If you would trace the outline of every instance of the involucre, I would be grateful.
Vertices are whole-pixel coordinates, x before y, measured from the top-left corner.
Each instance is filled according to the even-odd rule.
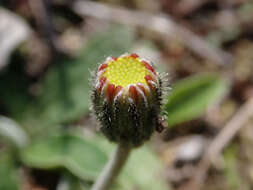
[[[160,121],[161,117],[161,109],[163,96],[167,90],[167,82],[160,74],[156,72],[150,61],[141,58],[136,54],[124,54],[117,58],[113,57],[108,57],[105,62],[100,65],[95,72],[93,77],[92,104],[92,108],[100,124],[100,129],[109,140],[120,143],[127,146],[135,147],[140,145],[149,138],[157,128],[158,132],[161,127]]]

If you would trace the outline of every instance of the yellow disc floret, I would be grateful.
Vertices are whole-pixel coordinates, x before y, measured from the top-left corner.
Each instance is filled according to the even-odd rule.
[[[125,87],[129,85],[130,84],[135,84],[139,83],[146,84],[145,76],[149,73],[149,72],[140,60],[139,58],[134,58],[130,56],[125,56],[127,57],[119,57],[115,62],[115,60],[109,62],[105,72],[103,75],[108,79],[110,83],[114,84],[115,86],[119,85],[123,87]]]

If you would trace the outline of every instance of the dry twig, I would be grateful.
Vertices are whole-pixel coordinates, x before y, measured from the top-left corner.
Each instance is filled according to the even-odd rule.
[[[187,29],[173,21],[173,19],[167,15],[162,14],[160,15],[156,15],[149,13],[145,12],[128,10],[124,8],[118,8],[99,3],[87,1],[82,1],[80,0],[75,3],[73,7],[76,12],[82,15],[91,16],[99,19],[103,19],[109,21],[117,22],[123,24],[133,26],[138,26],[143,27],[156,32],[166,38],[167,37],[178,39],[182,39],[186,46],[200,56],[221,65],[224,65],[231,62],[232,57],[229,53],[225,52],[220,49],[211,46],[207,43],[200,37],[196,35]]]
[[[206,151],[201,161],[200,162],[198,169],[192,178],[189,183],[180,188],[182,190],[197,190],[201,188],[206,178],[208,169],[209,169],[213,161],[219,156],[222,151],[229,143],[237,133],[253,115],[253,98],[251,98],[242,106],[234,116],[224,127],[221,131],[213,140]]]

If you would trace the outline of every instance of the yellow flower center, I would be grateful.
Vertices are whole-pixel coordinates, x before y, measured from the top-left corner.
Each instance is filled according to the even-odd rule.
[[[145,76],[150,73],[149,72],[140,60],[139,58],[135,58],[128,56],[130,57],[120,57],[115,61],[113,61],[109,62],[105,72],[103,75],[108,79],[110,83],[114,84],[115,86],[119,85],[123,87],[125,87],[129,85],[130,84],[135,84],[139,83],[146,84]]]

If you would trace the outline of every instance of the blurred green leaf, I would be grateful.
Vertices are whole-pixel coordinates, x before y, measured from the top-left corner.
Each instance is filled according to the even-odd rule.
[[[6,152],[0,152],[0,189],[3,190],[19,190],[18,184],[19,184],[18,176],[17,174],[17,170],[15,169],[13,161]]]
[[[48,169],[62,167],[66,168],[73,174],[84,180],[94,180],[102,170],[108,158],[116,147],[105,139],[98,137],[84,139],[75,135],[69,135],[65,135],[52,137],[41,140],[30,145],[22,154],[22,159],[25,164],[31,167]],[[167,186],[159,178],[159,172],[162,168],[162,165],[155,155],[151,153],[147,146],[133,151],[132,154],[119,178],[119,184],[115,184],[115,188],[125,190],[135,187],[139,187],[141,189],[153,189],[160,190],[167,189]]]
[[[28,92],[28,87],[29,89],[30,82],[28,78],[25,73],[25,64],[19,64],[25,62],[24,57],[17,52],[14,52],[10,61],[10,63],[5,69],[1,70],[0,75],[0,93],[1,91],[0,104],[1,102],[0,110],[9,113],[11,117],[16,119],[21,117],[20,116],[25,111],[23,110],[27,110],[29,104],[32,98],[31,97]]]
[[[105,153],[101,149],[82,138],[78,136],[65,134],[67,135],[62,135],[50,137],[35,142],[30,146],[23,151],[21,155],[23,162],[27,165],[32,167],[46,169],[62,167],[66,168],[79,178],[88,180],[93,179],[97,176],[103,166],[106,162],[107,158]]]
[[[6,117],[0,115],[0,136],[6,137],[12,141],[16,146],[20,147],[25,146],[28,142],[28,137],[25,132],[17,123],[10,119]]]
[[[189,77],[182,80],[176,83],[172,87],[172,92],[168,98],[168,102],[165,106],[165,110],[166,110],[168,114],[167,123],[168,121],[168,126],[172,126],[180,123],[194,119],[202,115],[207,108],[221,99],[227,91],[229,86],[226,80],[220,78],[217,74],[211,73],[204,73],[206,74],[201,74]]]
[[[129,50],[133,42],[133,33],[122,26],[112,26],[109,30],[95,34],[93,36],[88,42],[78,58],[60,61],[56,62],[54,66],[52,66],[42,81],[41,86],[40,93],[35,104],[31,106],[30,112],[24,114],[27,116],[24,116],[29,122],[34,123],[34,118],[38,119],[43,122],[37,122],[46,125],[53,125],[61,123],[67,123],[80,118],[87,113],[89,106],[90,87],[91,71],[102,61],[109,55],[117,56]]]

